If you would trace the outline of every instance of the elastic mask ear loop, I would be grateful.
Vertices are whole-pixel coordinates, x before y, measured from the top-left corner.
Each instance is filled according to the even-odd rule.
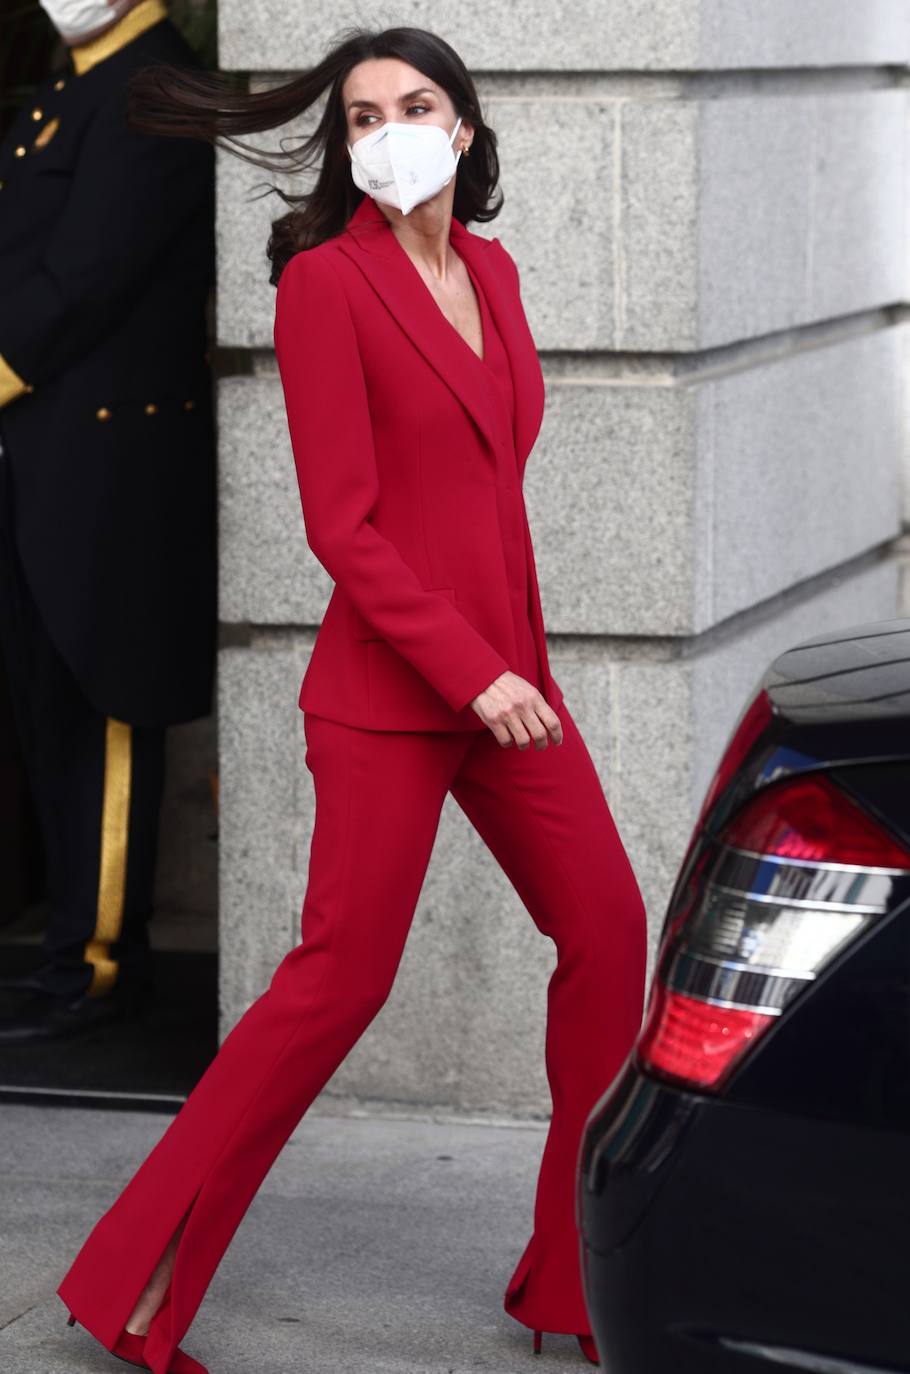
[[[449,141],[450,147],[462,122],[462,117],[459,116]],[[462,153],[462,149],[459,149],[455,156],[455,169],[457,170],[458,163]]]

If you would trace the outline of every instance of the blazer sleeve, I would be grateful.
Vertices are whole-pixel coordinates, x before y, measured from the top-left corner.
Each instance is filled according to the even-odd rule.
[[[211,217],[214,206],[214,151],[207,144],[139,132],[127,123],[127,88],[125,84],[95,113],[80,148],[67,203],[49,238],[41,262],[0,297],[0,405],[55,378],[103,341],[133,309],[137,294],[146,289],[158,259],[182,232],[203,232],[199,225]]]
[[[383,638],[432,685],[455,711],[461,710],[510,666],[444,595],[426,589],[395,547],[369,520],[380,493],[366,385],[353,321],[342,282],[325,255],[305,250],[294,255],[283,269],[277,287],[274,338],[308,544],[318,561]]]

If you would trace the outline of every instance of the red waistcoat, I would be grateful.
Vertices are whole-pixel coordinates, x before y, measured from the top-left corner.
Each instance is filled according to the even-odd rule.
[[[453,216],[449,240],[474,280],[485,319],[492,318],[498,338],[488,329],[481,360],[445,317],[377,204],[366,195],[341,234],[288,260],[277,287],[274,338],[309,548],[335,582],[299,692],[300,709],[355,725],[381,729],[486,729],[469,702],[507,668],[535,681],[554,710],[563,696],[550,673],[534,559],[522,491],[523,469],[543,419],[545,384],[521,302],[517,268],[500,241],[472,233]],[[502,352],[497,366],[495,348],[503,350],[511,376],[511,406],[503,387]]]

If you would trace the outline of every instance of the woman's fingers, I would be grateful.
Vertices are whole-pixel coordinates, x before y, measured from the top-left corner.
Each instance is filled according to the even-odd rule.
[[[471,703],[484,722],[492,731],[501,747],[507,748],[515,745],[520,749],[528,749],[532,744],[539,749],[548,747],[550,743],[561,744],[563,733],[559,718],[538,690],[524,678],[506,671]]]
[[[519,749],[525,749],[530,745],[532,732],[527,728],[520,712],[516,709],[510,712],[507,718],[508,726],[512,738]]]
[[[519,728],[518,733],[513,730],[513,735],[519,748],[527,748],[532,743],[537,750],[547,748],[551,742],[557,745],[562,743],[562,727],[558,717],[541,695],[532,709],[519,716],[517,724]]]
[[[563,741],[563,731],[561,722],[556,712],[542,698],[542,706],[538,708],[538,713],[550,738],[555,745],[561,745]]]
[[[511,747],[514,741],[506,723],[498,720],[487,721],[488,726],[496,738],[501,747]]]

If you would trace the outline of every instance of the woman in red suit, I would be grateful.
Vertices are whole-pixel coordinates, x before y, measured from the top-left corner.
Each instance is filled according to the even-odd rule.
[[[298,80],[268,93],[230,93],[212,77],[162,75],[148,128],[207,137],[278,127],[329,90],[325,112],[306,149],[322,152],[315,189],[275,225],[270,247],[277,293],[274,337],[308,543],[335,583],[301,688],[307,758],[317,798],[299,942],[278,965],[266,990],[238,1021],[184,1105],[123,1191],[92,1229],[58,1289],[72,1316],[112,1351],[157,1374],[203,1368],[177,1347],[262,1179],[306,1110],[376,1015],[391,991],[448,792],[480,832],[540,931],[555,942],[557,961],[547,991],[546,1064],[553,1106],[536,1189],[533,1231],[504,1291],[504,1310],[533,1330],[576,1333],[587,1356],[597,1361],[583,1298],[574,1202],[576,1158],[586,1115],[620,1068],[640,1027],[644,996],[645,920],[641,896],[589,753],[550,669],[521,479],[544,411],[544,381],[521,303],[518,270],[503,244],[468,230],[468,221],[493,219],[498,166],[495,135],[482,120],[473,83],[452,47],[426,30],[403,28],[349,36]]]

